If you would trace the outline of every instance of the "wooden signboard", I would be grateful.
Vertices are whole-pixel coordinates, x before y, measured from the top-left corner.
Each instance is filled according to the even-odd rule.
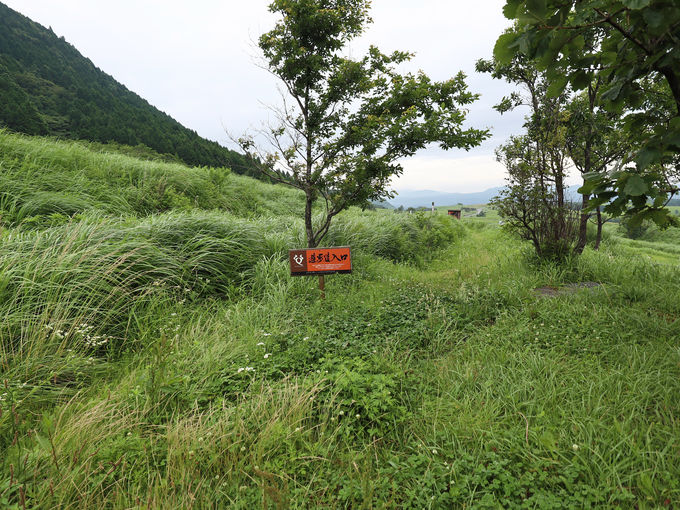
[[[332,248],[322,248],[291,250],[289,252],[289,256],[291,272],[291,276],[310,276],[352,272],[351,255],[350,247],[334,247]]]

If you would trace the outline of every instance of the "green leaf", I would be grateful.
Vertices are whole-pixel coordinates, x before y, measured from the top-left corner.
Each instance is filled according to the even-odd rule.
[[[579,50],[582,50],[585,46],[585,39],[582,35],[578,35],[571,43],[571,45]]]
[[[642,178],[639,175],[633,174],[626,180],[626,184],[624,188],[624,193],[630,196],[640,196],[644,194],[649,190],[648,186]]]
[[[507,0],[506,4],[503,8],[503,13],[505,17],[509,19],[513,19],[517,16],[517,12],[523,0]]]
[[[550,43],[550,48],[554,50],[561,50],[564,45],[568,43],[570,39],[570,34],[565,30],[563,31],[558,31],[551,34]]]
[[[547,13],[546,0],[527,0],[526,5],[527,11],[531,14],[540,19],[544,19]]]
[[[667,226],[672,223],[673,219],[670,215],[670,211],[667,209],[655,209],[648,212],[648,217],[655,223],[662,228]]]
[[[624,6],[634,10],[638,10],[647,7],[650,3],[651,0],[622,0],[622,3]]]
[[[615,101],[618,97],[624,84],[625,83],[621,80],[616,81],[602,94],[601,99],[604,101]]]
[[[571,81],[572,87],[576,90],[580,90],[586,88],[592,79],[590,74],[585,71],[581,70],[575,73],[572,77]]]
[[[547,430],[543,432],[539,438],[539,443],[547,449],[551,451],[555,451],[557,441],[551,431]]]
[[[578,193],[583,195],[587,194],[591,194],[593,190],[597,187],[599,183],[595,182],[585,182],[577,191]]]
[[[680,132],[671,132],[663,138],[663,143],[669,146],[674,147],[675,147],[676,150],[680,149]]]
[[[618,54],[617,52],[611,51],[605,51],[601,53],[601,58],[602,64],[607,65],[609,65],[613,63],[617,60]]]
[[[564,90],[568,82],[567,76],[562,76],[553,80],[550,84],[547,90],[548,97],[556,97],[560,95]]]
[[[635,161],[637,165],[641,170],[660,160],[662,155],[660,151],[656,149],[647,147],[641,150],[636,157]]]
[[[660,28],[666,18],[665,12],[661,10],[645,9],[643,12],[643,17],[645,21],[650,27],[655,28]]]
[[[514,33],[508,33],[500,36],[495,44],[493,52],[495,59],[501,64],[509,64],[516,53],[517,41],[518,35]]]
[[[630,229],[634,229],[640,226],[645,218],[645,215],[642,213],[637,213],[632,215],[628,221],[628,228]]]
[[[646,495],[651,498],[656,498],[656,493],[653,486],[652,480],[646,472],[644,472],[639,475],[639,486]]]

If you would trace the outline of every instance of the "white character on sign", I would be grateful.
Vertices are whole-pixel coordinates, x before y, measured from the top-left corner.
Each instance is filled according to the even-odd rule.
[[[302,255],[295,255],[293,258],[295,262],[298,266],[302,266],[302,264],[304,260],[304,256]]]

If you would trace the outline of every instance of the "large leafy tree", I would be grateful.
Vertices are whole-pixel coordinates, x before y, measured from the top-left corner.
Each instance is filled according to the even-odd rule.
[[[308,247],[317,247],[328,231],[333,217],[346,208],[389,197],[389,180],[402,172],[399,160],[434,142],[445,148],[472,148],[489,135],[485,130],[463,129],[465,111],[460,106],[473,102],[478,96],[469,92],[462,73],[445,82],[434,82],[424,74],[399,74],[396,67],[412,58],[407,52],[397,52],[387,55],[372,46],[366,56],[357,60],[347,57],[343,51],[348,43],[362,33],[370,20],[368,12],[371,3],[366,0],[275,0],[268,8],[280,17],[274,28],[260,37],[259,42],[268,68],[282,83],[283,104],[274,110],[278,122],[261,130],[260,134],[270,142],[274,150],[262,150],[251,134],[238,139],[240,146],[259,164],[261,171],[275,180],[302,190],[306,196],[304,218]],[[313,214],[316,201],[322,201],[324,214],[316,222]]]
[[[668,177],[676,175],[680,145],[680,13],[677,0],[507,0],[503,11],[507,17],[516,20],[517,30],[499,37],[493,54],[502,62],[509,62],[518,51],[536,60],[540,68],[545,70],[557,93],[569,83],[574,90],[585,89],[599,77],[602,85],[598,97],[600,103],[610,111],[617,113],[628,112],[624,129],[639,139],[639,149],[628,154],[629,166],[609,173],[594,173],[583,191],[596,193],[599,202],[607,204],[605,210],[614,214],[629,213],[637,223],[648,217],[660,224],[667,224],[670,218],[664,206],[671,195],[679,191],[678,181]],[[643,109],[650,86],[666,96],[668,108],[662,115],[651,115]]]

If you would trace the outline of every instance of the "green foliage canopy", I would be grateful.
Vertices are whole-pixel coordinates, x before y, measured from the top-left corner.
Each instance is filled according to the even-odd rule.
[[[677,43],[680,32],[680,11],[676,0],[507,0],[503,10],[506,16],[517,21],[516,30],[502,35],[496,43],[494,54],[499,61],[508,62],[517,51],[537,60],[539,66],[546,71],[556,94],[569,84],[576,90],[584,89],[598,76],[604,85],[599,96],[600,103],[609,110],[619,113],[627,110],[625,129],[638,137],[642,148],[629,154],[626,159],[636,166],[607,174],[594,174],[583,190],[595,193],[606,206],[605,210],[613,214],[630,213],[638,223],[647,218],[664,225],[669,222],[668,211],[663,207],[669,196],[678,191],[677,171],[680,148],[680,48]],[[648,114],[643,105],[650,97],[650,87],[665,96],[669,107],[662,116]]]
[[[472,103],[478,96],[468,91],[462,73],[447,81],[434,82],[422,72],[415,74],[399,74],[396,67],[412,58],[412,54],[397,51],[387,56],[372,46],[366,56],[356,61],[342,54],[346,44],[361,33],[370,20],[368,13],[370,3],[365,0],[276,0],[270,6],[271,11],[281,16],[275,27],[260,37],[259,44],[270,70],[284,84],[284,105],[276,111],[278,123],[261,132],[274,146],[274,153],[255,153],[255,141],[247,136],[239,140],[241,147],[262,162],[263,172],[285,183],[284,174],[293,176],[287,183],[304,191],[306,196],[305,222],[308,245],[314,248],[327,232],[332,218],[345,208],[389,197],[390,179],[402,172],[399,160],[436,141],[444,150],[455,147],[469,149],[488,137],[487,131],[461,128],[466,113],[457,106]],[[312,223],[312,206],[319,197],[325,201],[325,216],[317,226]]]

